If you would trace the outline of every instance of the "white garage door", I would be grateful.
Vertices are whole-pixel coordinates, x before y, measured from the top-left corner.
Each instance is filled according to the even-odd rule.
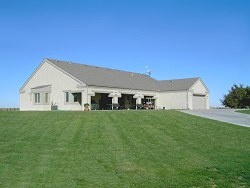
[[[204,95],[193,95],[193,109],[206,109],[206,96]]]

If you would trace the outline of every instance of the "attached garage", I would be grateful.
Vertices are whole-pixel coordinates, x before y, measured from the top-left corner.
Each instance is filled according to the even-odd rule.
[[[209,90],[200,78],[190,78],[186,79],[168,80],[163,81],[159,81],[160,90],[158,104],[160,108],[169,109],[187,109],[191,110],[196,109],[209,109]]]
[[[201,95],[193,94],[193,99],[192,97],[193,101],[193,109],[207,109],[206,100],[206,95]]]

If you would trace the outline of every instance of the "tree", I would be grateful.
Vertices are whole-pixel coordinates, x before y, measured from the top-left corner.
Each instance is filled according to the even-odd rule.
[[[240,85],[234,84],[229,91],[229,92],[226,96],[225,94],[222,100],[221,99],[222,104],[226,107],[235,108],[249,108],[250,106],[250,88],[249,86],[245,87],[241,84]]]

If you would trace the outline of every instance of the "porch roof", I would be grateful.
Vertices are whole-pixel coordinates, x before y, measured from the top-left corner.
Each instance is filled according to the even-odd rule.
[[[42,85],[40,86],[36,86],[38,87],[31,88],[31,92],[33,93],[38,92],[49,92],[50,94],[51,90],[51,85]]]

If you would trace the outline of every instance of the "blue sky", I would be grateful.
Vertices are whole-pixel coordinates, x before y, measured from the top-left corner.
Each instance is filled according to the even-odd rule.
[[[26,80],[45,57],[125,70],[142,73],[146,72],[145,65],[152,69],[152,76],[157,79],[169,79],[193,77],[201,77],[210,90],[210,106],[219,106],[222,97],[234,83],[239,84],[250,85],[250,0],[244,0],[80,0],[22,0],[0,0],[0,80],[1,85],[0,100],[0,107],[19,107],[19,89]]]

